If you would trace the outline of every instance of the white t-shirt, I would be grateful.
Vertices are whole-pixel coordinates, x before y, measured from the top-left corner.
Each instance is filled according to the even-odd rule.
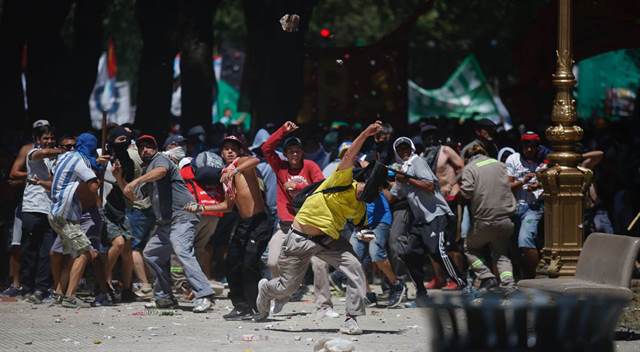
[[[545,167],[543,163],[539,164],[532,161],[522,160],[520,153],[516,153],[509,155],[505,162],[508,177],[514,177],[516,180],[523,181],[526,174],[532,172],[536,172]],[[524,184],[521,188],[514,192],[516,197],[517,201],[530,203],[531,201],[535,202],[540,197],[544,190],[541,188],[532,192],[528,192],[528,184]],[[536,182],[536,177],[534,177],[528,182],[531,183]]]
[[[49,192],[42,186],[32,184],[27,182],[24,190],[22,210],[24,212],[29,212],[49,214],[51,207],[51,201]],[[41,148],[34,148],[28,152],[26,159],[27,178],[36,178],[40,180],[49,180],[51,177],[51,171],[53,164],[53,160],[46,158],[39,160],[32,160],[32,154]]]

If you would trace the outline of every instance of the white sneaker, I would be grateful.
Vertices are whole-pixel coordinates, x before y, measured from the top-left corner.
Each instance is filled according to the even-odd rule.
[[[335,311],[332,307],[322,307],[324,308],[319,308],[317,311],[317,317],[320,318],[335,318],[333,319],[340,317],[340,314]]]
[[[192,311],[195,313],[202,313],[208,311],[212,306],[213,305],[211,301],[208,297],[203,297],[201,298],[195,299],[193,303],[193,307]]]
[[[347,318],[340,328],[340,332],[344,334],[351,335],[359,335],[363,333],[362,329],[359,326],[355,318],[353,317],[347,317]]]
[[[225,286],[224,288],[224,284],[218,281],[214,280],[209,280],[211,286],[214,291],[214,294],[217,296],[221,296],[223,293]]]

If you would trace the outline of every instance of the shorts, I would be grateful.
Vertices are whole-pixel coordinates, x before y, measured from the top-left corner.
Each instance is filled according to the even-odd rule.
[[[155,217],[151,208],[144,209],[132,208],[128,207],[125,212],[126,220],[126,227],[129,231],[132,237],[132,249],[138,251],[142,251],[146,245],[151,235],[155,225]]]
[[[105,218],[105,228],[106,232],[105,236],[109,243],[109,244],[116,238],[121,236],[125,238],[125,240],[132,240],[133,236],[128,226],[128,222],[126,221],[121,224],[117,224]]]
[[[81,219],[77,222],[67,220],[61,217],[54,217],[49,214],[49,222],[51,226],[58,235],[51,248],[51,252],[61,254],[70,255],[74,258],[90,250],[96,250],[101,251],[102,247],[101,242],[101,234],[103,223],[101,216],[97,209],[93,209],[83,214]]]
[[[518,230],[518,248],[537,248],[538,234],[539,224],[543,216],[544,212],[542,207],[535,209],[524,203],[517,204],[517,207],[515,217],[515,223]]]
[[[373,228],[373,232],[376,238],[368,242],[360,240],[356,237],[356,233],[354,232],[351,237],[350,242],[356,255],[360,262],[364,262],[365,256],[369,255],[372,262],[379,262],[387,259],[387,253],[386,246],[390,231],[390,225],[385,223],[379,223]]]

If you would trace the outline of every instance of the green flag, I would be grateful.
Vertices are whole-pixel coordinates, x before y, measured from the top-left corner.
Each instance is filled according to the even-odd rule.
[[[235,124],[242,125],[244,131],[249,131],[251,124],[251,118],[250,114],[243,112],[237,112],[237,105],[239,97],[239,92],[222,79],[217,80],[218,86],[218,91],[216,107],[213,122],[220,122],[226,125]],[[231,117],[224,116],[224,112],[228,109],[231,110]]]
[[[498,125],[504,125],[505,129],[511,129],[511,120],[507,110],[502,103],[499,97],[493,95],[480,68],[479,64],[474,55],[468,55],[441,88],[429,90],[420,87],[414,81],[409,81],[408,93],[409,97],[409,123],[415,123],[422,117],[435,116],[442,116],[453,119],[468,118],[480,119],[488,118]]]
[[[634,110],[634,104],[640,81],[640,49],[624,49],[601,54],[578,62],[577,111],[579,118],[587,119],[597,116],[616,118],[631,116]]]

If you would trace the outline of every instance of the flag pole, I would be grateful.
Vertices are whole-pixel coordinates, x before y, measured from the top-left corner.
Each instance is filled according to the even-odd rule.
[[[101,155],[106,155],[107,131],[107,111],[102,109],[102,113],[101,146]],[[104,188],[104,175],[106,170],[106,166],[102,173],[101,171],[100,179],[99,200],[101,205],[103,200]]]

